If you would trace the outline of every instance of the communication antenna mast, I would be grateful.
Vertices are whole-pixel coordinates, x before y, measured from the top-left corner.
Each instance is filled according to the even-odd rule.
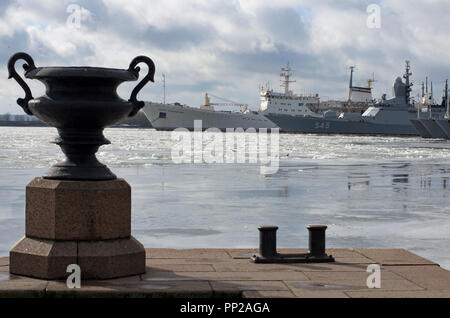
[[[349,67],[351,72],[350,72],[349,89],[348,102],[350,105],[351,101],[351,95],[353,83],[353,75],[354,69],[357,67],[355,66],[351,66]]]
[[[410,104],[410,93],[412,89],[410,88],[414,85],[411,83],[410,84],[409,78],[412,74],[412,72],[410,72],[410,61],[408,60],[405,61],[406,65],[406,68],[405,73],[403,76],[405,80],[406,91],[405,94],[406,104]]]
[[[448,94],[448,80],[446,80],[445,89],[445,94],[446,106],[447,110],[446,108],[446,113],[445,117],[446,119],[450,119],[450,110]]]
[[[290,80],[290,76],[292,76],[292,70],[289,65],[289,63],[288,61],[286,68],[281,68],[281,71],[280,76],[283,77],[281,87],[284,87],[284,92],[285,94],[289,94],[289,83],[291,83],[295,82],[294,80]]]
[[[163,82],[163,104],[167,103],[166,102],[166,96],[165,89],[166,91],[165,78],[165,74],[162,74]]]
[[[432,119],[432,110],[431,105],[434,104],[433,95],[433,89],[432,80],[430,84],[431,86],[431,94],[429,98],[429,103],[428,107],[429,111],[429,119]]]
[[[350,76],[349,86],[351,89],[352,85],[352,81],[354,69],[357,67],[355,66],[351,66],[349,67],[351,71]]]

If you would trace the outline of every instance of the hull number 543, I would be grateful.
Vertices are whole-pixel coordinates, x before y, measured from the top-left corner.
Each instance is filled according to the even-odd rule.
[[[328,122],[315,122],[315,129],[329,129],[330,127],[330,123]]]

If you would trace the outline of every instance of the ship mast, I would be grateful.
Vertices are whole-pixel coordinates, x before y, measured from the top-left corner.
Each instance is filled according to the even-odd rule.
[[[429,110],[429,119],[432,119],[432,102],[434,105],[433,93],[433,89],[432,80],[431,82],[431,95],[429,105],[428,104]]]
[[[422,104],[423,107],[425,93],[424,92],[424,84],[425,86],[424,82],[422,82],[421,87],[421,92],[422,102],[421,104],[420,101],[419,96],[418,98],[419,100],[417,108],[417,119],[420,119],[420,115],[421,107],[420,105]]]
[[[284,92],[286,95],[290,94],[289,87],[289,83],[291,83],[295,82],[294,80],[290,80],[290,76],[292,75],[292,70],[289,65],[289,63],[288,61],[286,68],[281,68],[281,71],[280,76],[283,78],[282,81],[281,87],[284,87]]]
[[[162,74],[163,82],[163,104],[166,104],[166,91],[165,93],[166,89],[165,76],[165,74]]]
[[[411,88],[413,85],[409,80],[410,75],[412,75],[412,72],[410,72],[410,61],[406,60],[406,68],[405,73],[403,76],[405,80],[406,89],[405,96],[405,101],[408,106],[410,103],[410,93],[412,89]]]
[[[349,86],[349,91],[348,102],[352,101],[351,100],[351,95],[352,87],[353,73],[355,66],[351,66],[349,67],[351,71],[350,75]]]
[[[445,87],[445,91],[444,93],[446,106],[447,110],[446,108],[446,116],[445,114],[446,119],[450,119],[450,111],[448,95],[448,80],[446,80]]]

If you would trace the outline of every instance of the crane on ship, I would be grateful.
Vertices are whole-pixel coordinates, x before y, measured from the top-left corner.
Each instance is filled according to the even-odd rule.
[[[200,107],[201,109],[214,110],[214,106],[236,106],[241,107],[241,112],[245,113],[248,112],[248,104],[238,103],[234,101],[218,96],[214,95],[210,93],[205,93],[205,104]],[[211,103],[210,100],[209,96],[211,96],[221,100],[226,101],[223,103]]]
[[[370,88],[371,88],[372,83],[376,82],[374,75],[374,73],[372,73],[372,78],[369,78],[367,81],[367,87]]]

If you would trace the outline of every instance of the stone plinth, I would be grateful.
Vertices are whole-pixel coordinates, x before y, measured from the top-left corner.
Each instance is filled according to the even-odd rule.
[[[131,235],[131,188],[125,180],[121,179],[106,181],[84,181],[52,180],[40,178],[35,178],[26,186],[26,236],[31,237],[54,240],[100,240],[126,238]]]
[[[15,274],[48,279],[55,279],[67,276],[66,269],[69,264],[77,264],[77,241],[55,241],[29,238],[25,237],[14,245],[10,252],[10,273]]]
[[[105,279],[117,277],[121,277],[145,273],[145,250],[143,245],[134,238],[131,237],[126,239],[94,241],[82,241],[78,242],[78,263],[82,271],[82,277],[85,279]]]
[[[81,279],[104,279],[141,274],[145,272],[145,251],[143,246],[131,236],[131,189],[128,183],[122,179],[106,181],[86,181],[52,180],[36,178],[27,185],[26,192],[26,236],[14,245],[10,252],[10,273],[45,279],[62,279],[69,275],[66,271],[67,265],[77,264],[81,267]]]

